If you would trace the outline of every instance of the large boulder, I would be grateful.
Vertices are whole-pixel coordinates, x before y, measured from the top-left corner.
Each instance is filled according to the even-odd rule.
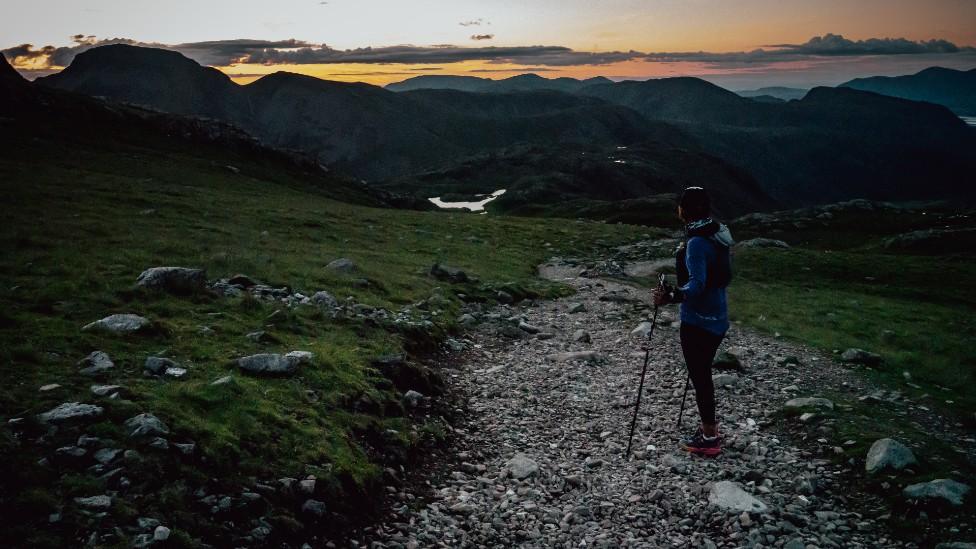
[[[876,366],[882,363],[883,359],[880,355],[858,348],[848,348],[841,355],[841,361],[846,363],[857,364],[861,364],[869,366]]]
[[[176,294],[190,294],[203,290],[206,285],[206,270],[181,267],[155,267],[146,270],[139,275],[136,285],[144,288],[160,290]]]
[[[107,370],[114,368],[114,363],[108,355],[101,351],[94,351],[76,364],[81,368],[80,373],[84,375],[92,376],[97,375]]]
[[[94,419],[100,417],[103,412],[103,408],[95,405],[75,402],[65,402],[46,412],[37,415],[37,419],[44,423],[51,423],[56,424],[72,422],[77,422]]]
[[[890,438],[883,438],[874,442],[868,452],[866,459],[865,468],[866,472],[873,474],[886,468],[890,468],[895,470],[899,470],[918,462],[909,448],[897,441]]]
[[[937,479],[927,482],[915,484],[906,487],[903,491],[903,496],[912,499],[934,501],[944,501],[954,506],[958,506],[962,505],[966,495],[971,490],[968,485],[949,479]]]
[[[324,290],[317,292],[311,296],[310,301],[314,304],[320,307],[331,309],[338,306],[338,300],[330,293]]]
[[[430,269],[430,275],[435,278],[451,282],[459,283],[468,282],[469,278],[465,272],[458,268],[445,265],[436,262]]]
[[[91,323],[83,327],[83,331],[104,331],[117,334],[127,334],[140,331],[147,328],[152,324],[149,320],[141,316],[133,314],[114,314],[99,320]]]
[[[720,481],[713,484],[708,496],[709,504],[727,511],[739,513],[743,512],[756,513],[763,513],[767,512],[768,508],[766,504],[745,491],[736,483],[729,481]]]
[[[143,369],[154,375],[162,375],[169,369],[179,368],[179,364],[169,358],[151,356],[146,359]]]
[[[311,353],[299,351],[294,351],[285,355],[270,353],[265,353],[248,356],[238,359],[237,364],[240,369],[253,374],[264,375],[289,375],[295,373],[300,365],[310,363],[313,357]]]

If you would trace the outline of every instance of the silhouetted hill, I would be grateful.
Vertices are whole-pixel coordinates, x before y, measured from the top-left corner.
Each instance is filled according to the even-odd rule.
[[[855,79],[845,83],[840,86],[891,96],[920,101],[925,101],[946,106],[958,114],[972,116],[976,115],[976,69],[962,71],[939,67],[931,67],[915,74],[895,77],[884,77],[880,76]]]
[[[765,87],[753,90],[742,90],[734,92],[743,97],[754,99],[762,97],[773,97],[785,101],[802,99],[809,90],[805,89],[775,86]]]
[[[448,89],[460,91],[495,93],[517,92],[547,90],[574,93],[588,86],[612,82],[608,79],[603,77],[595,77],[582,80],[565,77],[550,79],[529,73],[498,80],[468,76],[432,75],[423,75],[387,85],[385,89],[398,92],[426,89]]]

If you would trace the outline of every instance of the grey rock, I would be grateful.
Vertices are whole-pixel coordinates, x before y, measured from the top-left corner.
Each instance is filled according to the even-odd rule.
[[[343,273],[349,273],[356,272],[358,269],[357,265],[349,258],[340,258],[330,262],[325,266],[330,270]]]
[[[549,359],[556,362],[582,361],[595,362],[606,360],[606,356],[599,352],[590,350],[592,351],[565,352],[552,354],[548,356]]]
[[[899,470],[918,462],[910,449],[901,443],[890,438],[883,438],[874,442],[868,451],[865,464],[865,471],[872,474],[887,468]]]
[[[171,531],[170,528],[160,525],[154,529],[153,538],[155,542],[163,542],[169,539]]]
[[[169,434],[169,428],[160,419],[153,415],[148,413],[143,413],[127,419],[124,423],[130,437],[134,438],[165,435]]]
[[[424,395],[417,391],[413,390],[408,390],[403,396],[404,402],[409,406],[413,408],[417,407],[422,401],[424,397]]]
[[[114,314],[89,324],[82,328],[83,331],[104,331],[116,334],[126,334],[133,333],[147,328],[152,324],[149,320],[141,316],[133,314]]]
[[[746,240],[738,243],[735,247],[748,248],[775,248],[788,249],[790,247],[785,241],[767,238],[760,238],[762,237]]]
[[[108,448],[103,448],[96,451],[93,457],[98,462],[104,465],[109,463],[113,461],[118,455],[122,453],[122,449]]]
[[[96,495],[98,496],[82,497],[78,497],[74,498],[74,502],[78,505],[87,509],[98,510],[104,510],[109,508],[112,502],[112,498],[106,495]]]
[[[227,280],[227,284],[239,286],[246,289],[260,284],[260,282],[246,275],[242,274],[237,274]]]
[[[841,355],[841,361],[847,363],[868,365],[869,366],[876,366],[882,363],[883,359],[880,355],[856,348],[848,348]]]
[[[45,423],[53,423],[55,424],[95,419],[101,416],[103,412],[103,408],[99,406],[74,402],[67,402],[37,416],[38,420]]]
[[[508,304],[514,303],[515,299],[511,294],[505,291],[499,290],[496,294],[496,299],[499,303]]]
[[[61,387],[61,385],[59,384],[53,383],[55,384],[47,384],[40,387],[39,390],[41,392],[48,392],[57,389]]]
[[[767,505],[758,499],[744,491],[738,484],[730,481],[720,481],[713,484],[708,497],[710,505],[714,506],[727,511],[737,512],[765,513],[768,509]]]
[[[430,275],[435,278],[451,282],[460,283],[467,282],[469,279],[468,275],[461,269],[445,265],[436,262],[430,269]]]
[[[241,358],[237,362],[239,368],[244,371],[255,374],[266,375],[287,375],[295,373],[302,364],[310,361],[309,355],[297,355],[292,352],[287,355],[273,354],[269,353],[253,355]]]
[[[653,328],[653,324],[648,321],[643,321],[635,328],[631,331],[631,335],[638,336],[643,338],[647,338],[651,332]]]
[[[179,367],[179,364],[170,359],[161,357],[150,356],[145,360],[144,369],[154,375],[162,375],[167,369]]]
[[[517,454],[506,463],[506,470],[513,478],[521,480],[536,475],[539,471],[539,465],[531,458],[524,454]]]
[[[285,354],[285,359],[295,361],[300,365],[305,365],[312,364],[314,360],[314,353],[307,351],[291,351]]]
[[[97,375],[107,370],[114,368],[114,363],[107,354],[101,351],[94,351],[76,364],[83,369],[79,371],[84,375]]]
[[[937,479],[932,481],[910,485],[903,490],[904,497],[913,499],[928,500],[942,500],[954,506],[962,505],[966,495],[970,490],[970,486],[951,479]]]
[[[572,303],[568,308],[568,312],[571,314],[581,313],[586,311],[585,303]]]
[[[91,385],[90,390],[94,395],[102,397],[107,396],[118,392],[123,388],[119,385]]]
[[[185,368],[175,367],[173,368],[168,368],[164,371],[163,375],[168,378],[179,379],[185,377],[188,371]]]
[[[329,309],[338,307],[338,300],[330,293],[324,290],[317,292],[311,296],[310,301],[317,306]]]
[[[201,269],[197,269],[181,267],[155,267],[146,270],[140,274],[136,282],[137,286],[153,289],[157,289],[176,294],[188,294],[204,290],[206,283],[206,272]]]
[[[224,376],[217,379],[210,383],[212,384],[210,385],[217,386],[230,384],[233,380],[233,376],[227,375],[229,376]]]
[[[301,509],[303,513],[317,517],[321,517],[325,515],[327,511],[326,504],[318,500],[312,499],[307,499],[303,504]]]
[[[583,343],[591,343],[591,335],[586,331],[581,329],[574,332],[572,338],[574,342]]]
[[[520,329],[530,334],[536,334],[540,332],[540,328],[526,322],[520,321],[518,325],[519,329]]]
[[[811,407],[814,408],[824,408],[832,410],[834,409],[834,403],[828,399],[816,397],[799,397],[788,400],[784,405],[785,408],[790,409],[799,409]]]
[[[976,543],[972,542],[943,542],[935,546],[935,549],[976,549]]]
[[[739,381],[739,377],[735,375],[723,373],[712,375],[713,384],[715,388],[728,387],[736,385]]]
[[[743,367],[740,358],[736,355],[733,354],[728,351],[722,351],[714,358],[712,368],[719,370],[727,370],[742,371]]]
[[[160,521],[156,519],[147,517],[141,517],[137,519],[137,524],[140,529],[145,530],[153,530],[160,525]]]
[[[195,443],[174,443],[173,445],[184,455],[191,455],[195,452],[196,445]]]
[[[806,544],[802,538],[794,538],[785,543],[782,549],[806,549]]]

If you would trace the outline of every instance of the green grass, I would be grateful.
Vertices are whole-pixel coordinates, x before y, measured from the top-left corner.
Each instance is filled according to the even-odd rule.
[[[559,295],[568,289],[536,279],[535,266],[552,255],[584,256],[640,237],[646,227],[369,208],[331,200],[326,189],[310,185],[300,174],[212,148],[193,150],[143,136],[134,142],[85,140],[79,143],[44,135],[36,140],[9,140],[0,159],[0,191],[4,196],[0,247],[0,414],[5,418],[31,416],[65,401],[97,401],[106,407],[105,417],[87,430],[127,446],[120,422],[140,412],[154,412],[171,427],[171,442],[196,441],[198,457],[181,464],[140,448],[149,457],[135,483],[148,495],[139,510],[163,509],[163,500],[188,506],[192,489],[162,490],[178,478],[195,487],[214,477],[224,486],[316,473],[334,509],[352,508],[378,484],[386,445],[407,447],[442,437],[442,426],[403,418],[397,390],[370,365],[371,359],[410,348],[410,334],[362,322],[332,320],[310,306],[293,309],[270,325],[267,317],[282,306],[246,299],[207,296],[178,297],[132,290],[138,273],[151,266],[174,265],[206,268],[211,279],[244,273],[267,283],[307,291],[328,290],[338,297],[394,310],[437,295],[436,337],[454,332],[460,293],[485,297],[503,286],[520,295]],[[63,478],[35,462],[58,445],[72,444],[78,433],[64,429],[44,446],[6,435],[0,441],[0,452],[16,472],[2,482],[4,521],[15,539],[50,544],[51,529],[66,535],[84,519],[70,514],[42,536],[36,530],[55,509],[70,506],[70,497],[102,493],[106,488],[84,473]],[[230,363],[235,357],[260,352],[285,352],[295,349],[314,351],[315,363],[289,379],[263,379],[237,374]],[[98,399],[88,392],[93,380],[81,376],[75,363],[96,348],[110,354],[117,366],[104,380],[126,387],[121,400]],[[155,328],[150,334],[120,337],[80,331],[83,325],[112,313],[139,313],[153,321]],[[148,355],[169,356],[189,369],[188,380],[160,380],[143,377],[142,364]],[[455,287],[426,275],[435,260],[462,268],[479,281]],[[355,275],[337,275],[324,267],[339,256],[352,258],[360,268]],[[189,511],[176,527],[200,536],[212,527]],[[243,337],[258,328],[272,333],[281,343],[260,346]],[[388,428],[400,432],[396,441],[375,441]],[[234,373],[233,384],[210,386],[215,378]],[[58,390],[41,394],[39,386],[60,383]],[[227,163],[240,168],[239,174],[222,167]],[[202,325],[213,329],[212,335],[200,334]]]

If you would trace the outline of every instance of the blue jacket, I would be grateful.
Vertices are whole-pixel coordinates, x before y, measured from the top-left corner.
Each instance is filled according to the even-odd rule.
[[[726,291],[727,279],[716,287],[716,280],[709,281],[709,275],[718,278],[721,268],[730,269],[729,249],[733,243],[729,229],[723,225],[715,223],[718,229],[709,236],[701,235],[700,231],[691,231],[684,253],[684,263],[688,279],[678,290],[684,295],[680,307],[680,318],[681,322],[697,326],[717,335],[723,335],[729,327]]]

